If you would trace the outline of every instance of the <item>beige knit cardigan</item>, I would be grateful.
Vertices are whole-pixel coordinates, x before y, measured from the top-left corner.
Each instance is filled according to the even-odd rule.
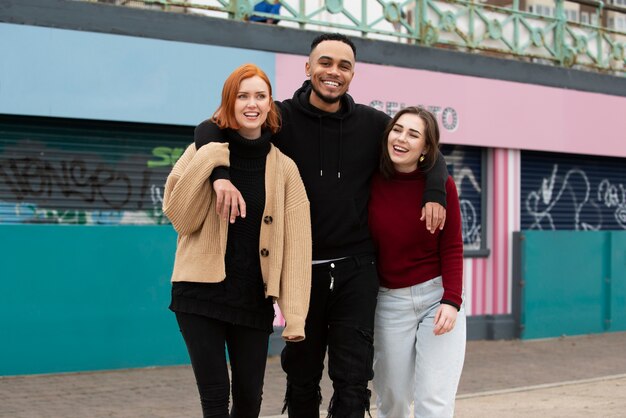
[[[295,342],[305,338],[304,327],[310,298],[312,245],[309,202],[298,170],[294,162],[272,145],[266,159],[265,182],[266,197],[259,242],[260,262],[266,297],[276,298],[286,322],[282,337],[295,337]],[[197,150],[192,142],[176,163],[166,181],[163,203],[163,210],[178,233],[178,239],[172,281],[204,282],[213,283],[225,280],[225,256],[228,226],[228,221],[221,218],[216,211],[216,196],[209,177],[215,167],[229,165],[229,154],[228,143],[210,143]]]

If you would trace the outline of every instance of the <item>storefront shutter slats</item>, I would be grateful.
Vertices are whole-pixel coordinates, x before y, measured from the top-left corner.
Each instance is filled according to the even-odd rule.
[[[626,229],[626,159],[596,156],[523,151],[521,169],[521,229],[560,230],[617,230]]]
[[[166,127],[150,125],[118,124],[99,122],[84,122],[34,119],[11,119],[4,116],[0,121],[0,223],[141,224],[160,224],[168,222],[161,212],[163,186],[171,167],[192,139],[192,127]]]

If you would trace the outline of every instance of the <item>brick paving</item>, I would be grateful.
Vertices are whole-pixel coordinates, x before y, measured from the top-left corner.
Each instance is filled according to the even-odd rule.
[[[468,343],[466,361],[460,385],[456,416],[461,417],[576,417],[580,416],[609,417],[626,417],[626,332],[533,341],[472,341]],[[96,372],[26,376],[0,377],[0,418],[52,418],[115,417],[119,418],[200,417],[199,403],[192,372],[188,366],[179,366]],[[278,357],[272,357],[268,361],[262,417],[279,416],[284,392],[284,378]],[[323,382],[324,410],[332,393],[330,383],[325,375]]]

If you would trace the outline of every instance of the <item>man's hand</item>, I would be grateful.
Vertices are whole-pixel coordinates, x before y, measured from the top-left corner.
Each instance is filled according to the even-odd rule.
[[[442,303],[439,307],[435,315],[434,322],[434,328],[433,333],[438,336],[446,333],[451,331],[454,327],[456,322],[457,314],[457,309],[450,305]]]
[[[426,228],[433,234],[438,227],[441,231],[444,227],[446,218],[446,210],[443,206],[438,203],[434,202],[427,202],[422,209],[422,213],[420,221],[426,220]]]
[[[240,192],[229,180],[223,179],[213,181],[213,188],[216,193],[216,212],[225,220],[230,218],[230,223],[234,223],[237,216],[246,217],[246,204]]]

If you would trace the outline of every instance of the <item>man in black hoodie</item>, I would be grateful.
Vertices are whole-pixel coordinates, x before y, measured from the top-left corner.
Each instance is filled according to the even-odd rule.
[[[369,405],[368,381],[373,378],[373,331],[378,282],[375,260],[375,249],[369,235],[367,209],[371,176],[378,167],[383,132],[390,119],[388,115],[365,105],[355,103],[347,92],[354,73],[356,49],[350,39],[340,34],[323,34],[314,39],[305,69],[308,79],[291,99],[276,103],[282,116],[282,129],[273,139],[273,143],[297,163],[310,201],[313,241],[313,273],[310,306],[305,327],[306,341],[295,343],[287,342],[282,354],[282,365],[287,375],[285,405],[291,418],[319,417],[321,397],[319,384],[323,373],[325,354],[328,349],[329,376],[333,382],[334,393],[329,406],[329,417],[344,418],[362,418]],[[432,216],[422,216],[431,232],[442,226],[445,219],[445,181],[448,175],[442,155],[428,176],[424,202]],[[223,217],[231,217],[231,223],[240,214],[245,217],[245,202],[228,180],[228,170],[216,170],[212,178]],[[213,123],[206,120],[195,129],[195,141],[198,148],[210,141],[220,140],[221,136]]]

